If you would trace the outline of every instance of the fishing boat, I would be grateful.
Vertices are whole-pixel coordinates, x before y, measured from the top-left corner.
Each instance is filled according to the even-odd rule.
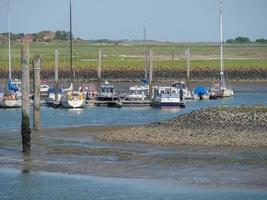
[[[177,81],[173,83],[172,86],[173,87],[177,88],[178,89],[180,94],[181,94],[182,100],[190,100],[194,99],[194,98],[191,92],[187,87],[184,81]]]
[[[108,81],[104,81],[106,82],[100,86],[100,92],[101,93],[97,94],[96,99],[98,101],[119,101],[120,99],[117,93],[116,92],[114,85],[110,84]]]
[[[165,86],[157,86],[155,87],[154,88],[154,92],[152,100],[152,106],[156,108],[174,108],[185,107],[185,104],[181,101],[180,96],[180,92],[177,88],[173,87]]]
[[[73,79],[76,78],[72,76],[74,76],[73,70],[72,51],[72,13],[71,0],[70,1],[70,56],[71,74],[71,83],[70,88],[63,90],[64,92],[60,101],[61,106],[64,108],[83,108],[85,105],[85,100],[82,93],[73,89]]]
[[[218,83],[212,85],[210,89],[210,92],[213,96],[221,98],[230,97],[234,95],[234,93],[230,86],[226,82],[224,74],[224,70],[223,53],[223,26],[222,7],[222,0],[220,0],[220,79],[218,82]]]

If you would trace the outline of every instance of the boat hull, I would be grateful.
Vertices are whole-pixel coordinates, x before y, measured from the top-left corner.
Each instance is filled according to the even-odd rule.
[[[165,109],[181,108],[185,107],[185,104],[182,102],[159,102],[153,101],[152,103],[152,107],[156,108]]]
[[[62,107],[65,108],[84,108],[85,104],[84,100],[67,100],[62,102],[61,103]]]
[[[20,108],[22,105],[22,100],[3,100],[3,98],[0,102],[0,107],[3,108]]]
[[[229,89],[222,89],[224,90],[215,91],[215,96],[219,98],[224,98],[233,96],[233,91]]]

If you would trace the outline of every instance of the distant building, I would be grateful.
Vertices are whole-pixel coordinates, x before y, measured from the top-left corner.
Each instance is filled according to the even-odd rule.
[[[23,39],[28,41],[29,42],[33,42],[33,39],[32,34],[26,34],[23,38]]]

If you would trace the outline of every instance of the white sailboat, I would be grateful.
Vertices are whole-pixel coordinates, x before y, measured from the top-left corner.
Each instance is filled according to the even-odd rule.
[[[60,101],[60,105],[61,104],[63,108],[83,108],[85,105],[85,100],[83,94],[77,91],[74,91],[73,89],[73,85],[72,81],[74,77],[73,76],[73,71],[72,52],[72,13],[71,0],[70,1],[70,55],[71,73],[71,84],[70,88],[63,90],[65,93],[62,97]]]
[[[10,15],[9,17],[10,9],[10,1],[8,1],[8,47],[9,61],[8,59],[9,65],[9,77],[7,86],[7,90],[6,90],[1,98],[0,103],[0,107],[3,108],[18,108],[22,106],[21,89],[21,82],[17,80],[16,79],[13,83],[12,78],[12,73],[11,66],[12,68],[11,59],[11,39],[10,34],[11,36],[10,29]]]
[[[234,96],[234,94],[233,90],[226,84],[226,81],[224,75],[224,70],[223,53],[223,24],[222,7],[222,0],[220,0],[220,79],[218,83],[213,85],[210,90],[210,94],[213,96],[221,98]]]

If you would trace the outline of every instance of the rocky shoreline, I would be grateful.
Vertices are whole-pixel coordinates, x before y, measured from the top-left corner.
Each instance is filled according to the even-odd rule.
[[[116,142],[139,143],[170,145],[197,145],[220,146],[258,147],[267,147],[267,106],[258,105],[256,106],[248,106],[218,107],[201,109],[178,117],[174,119],[165,122],[155,123],[118,131],[98,137],[99,139]]]
[[[257,67],[253,68],[237,68],[229,69],[225,71],[228,80],[267,80],[267,68],[262,68]],[[134,69],[125,67],[118,67],[115,69],[103,69],[102,74],[102,79],[127,81],[138,80],[144,76],[144,72],[142,68],[138,69]],[[173,80],[182,79],[186,79],[186,68],[175,68],[163,67],[160,69],[154,69],[154,79],[162,79],[164,73],[164,79],[175,79]],[[191,80],[202,80],[213,79],[218,78],[219,72],[217,69],[211,69],[199,67],[198,69],[192,69],[191,73]],[[75,75],[76,79],[85,80],[97,80],[97,71],[96,67],[94,68],[90,67],[86,69],[75,70]],[[42,79],[54,79],[54,71],[51,69],[43,69],[41,72]],[[70,77],[70,71],[66,69],[60,69],[59,72],[59,80],[65,79]],[[8,71],[0,69],[0,78],[8,78]],[[12,73],[14,78],[20,78],[21,74],[20,70],[14,70]]]

